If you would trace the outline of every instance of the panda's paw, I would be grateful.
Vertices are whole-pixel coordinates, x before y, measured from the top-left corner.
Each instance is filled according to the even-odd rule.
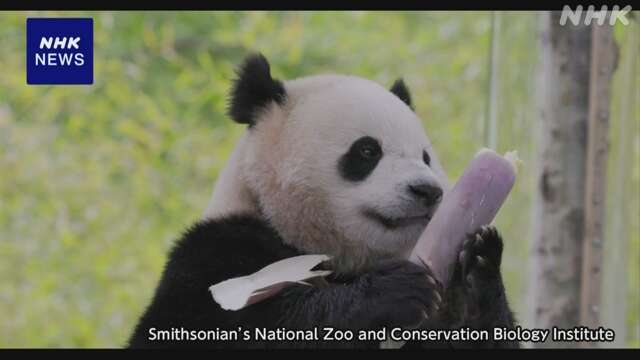
[[[433,319],[435,315],[442,306],[442,286],[429,270],[408,261],[395,261],[382,264],[372,271],[364,275],[361,283],[364,287],[364,297],[367,301],[367,315],[372,317],[372,326],[400,327],[405,328],[416,328]]]
[[[499,279],[500,275],[500,266],[503,248],[503,240],[494,226],[483,226],[473,233],[468,235],[459,254],[459,264],[463,283],[468,289],[481,291],[486,282]]]

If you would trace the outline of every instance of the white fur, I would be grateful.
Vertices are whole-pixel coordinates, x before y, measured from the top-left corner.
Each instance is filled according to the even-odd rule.
[[[335,75],[321,75],[286,82],[287,100],[282,107],[274,103],[260,115],[255,126],[244,135],[217,183],[210,203],[204,217],[209,218],[240,211],[259,213],[269,220],[286,242],[308,253],[322,253],[335,256],[337,271],[350,272],[361,270],[380,257],[406,257],[426,224],[426,218],[390,230],[363,214],[363,208],[372,209],[386,217],[401,218],[418,216],[434,210],[426,208],[407,192],[408,185],[423,182],[439,184],[445,191],[448,186],[446,177],[419,119],[409,107],[385,88],[371,81],[355,77]],[[354,141],[363,136],[370,136],[380,140],[383,156],[377,167],[364,181],[354,183],[343,180],[338,171],[338,161]],[[426,166],[421,158],[424,149],[431,155],[431,167]]]
[[[248,138],[246,132],[239,140],[225,167],[223,169],[218,177],[211,199],[205,211],[204,218],[214,218],[232,213],[249,213],[258,214],[257,201],[246,185],[244,181],[239,181],[242,177],[239,166],[244,158],[246,138]]]

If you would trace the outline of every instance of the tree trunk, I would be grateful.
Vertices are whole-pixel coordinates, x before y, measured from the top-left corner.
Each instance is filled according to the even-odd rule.
[[[570,328],[579,324],[579,315],[584,221],[586,136],[588,113],[591,40],[591,27],[584,25],[559,25],[560,12],[543,12],[541,16],[540,50],[542,59],[538,78],[540,126],[538,137],[539,165],[538,192],[535,203],[535,218],[533,223],[532,274],[531,283],[534,327],[547,328],[555,327]],[[535,346],[546,347],[560,345],[548,342]],[[576,347],[577,343],[563,343],[562,346]]]

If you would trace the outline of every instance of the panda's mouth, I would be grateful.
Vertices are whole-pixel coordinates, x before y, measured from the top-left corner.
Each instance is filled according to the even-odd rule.
[[[390,217],[383,215],[376,211],[371,209],[366,209],[368,210],[364,210],[364,215],[369,218],[379,223],[388,229],[395,229],[408,226],[415,225],[421,225],[425,226],[430,221],[432,216],[431,212],[419,215],[400,217]]]

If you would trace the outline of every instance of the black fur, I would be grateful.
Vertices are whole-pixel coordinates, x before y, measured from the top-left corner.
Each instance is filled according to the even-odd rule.
[[[487,330],[491,336],[494,327],[501,327],[514,329],[516,325],[516,320],[508,304],[500,270],[503,242],[501,237],[495,228],[491,226],[484,226],[468,236],[458,257],[452,281],[446,291],[443,310],[439,312],[433,322],[437,328],[452,329],[467,327],[472,329]],[[517,348],[521,345],[515,341],[496,341],[490,340],[474,342],[467,341],[433,344],[435,346],[459,348]],[[410,343],[407,347],[424,347],[424,344]]]
[[[413,110],[412,100],[410,92],[402,78],[398,78],[394,83],[390,89],[390,91],[394,94],[399,98]]]
[[[353,182],[362,181],[368,177],[371,172],[375,169],[383,154],[379,142],[375,139],[369,136],[364,136],[355,141],[350,147],[348,151],[340,159],[338,163],[339,174],[346,180]]]
[[[272,78],[270,72],[270,66],[266,58],[260,54],[254,54],[247,57],[244,62],[237,71],[238,77],[235,81],[232,89],[230,98],[231,100],[228,111],[230,117],[238,123],[247,124],[251,127],[255,124],[255,118],[257,113],[272,102],[282,105],[286,99],[286,91],[281,81]]]
[[[245,330],[257,327],[299,329],[328,326],[345,329],[378,329],[384,326],[413,328],[417,326],[454,328],[458,326],[485,328],[492,326],[515,326],[506,301],[495,258],[497,246],[502,242],[496,232],[481,232],[483,241],[466,243],[464,250],[467,254],[483,256],[487,261],[480,264],[465,257],[464,266],[458,266],[458,278],[442,300],[441,287],[431,276],[429,271],[406,261],[384,262],[374,269],[347,279],[333,279],[325,286],[293,285],[275,296],[237,311],[223,311],[208,292],[208,286],[229,278],[250,274],[275,261],[300,254],[284,244],[271,226],[263,220],[247,215],[239,215],[200,223],[188,230],[172,251],[152,301],[137,325],[129,341],[129,347],[235,347],[240,348],[261,347],[344,347],[377,348],[378,342],[330,342],[186,341],[148,341],[149,328],[155,327],[159,330],[168,330],[173,327],[191,330],[236,329],[241,325]],[[425,342],[408,344],[407,347],[420,347],[470,345],[462,344]],[[491,343],[470,344],[476,346],[509,346],[513,343]],[[462,278],[469,279],[470,287]]]
[[[423,153],[423,162],[428,166],[430,166],[431,162],[431,160],[430,156],[426,150],[424,150]]]

